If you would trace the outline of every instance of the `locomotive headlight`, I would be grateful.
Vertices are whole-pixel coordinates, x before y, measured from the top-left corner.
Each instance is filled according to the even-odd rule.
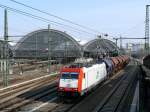
[[[78,89],[77,88],[73,89],[77,91]]]
[[[60,87],[59,89],[62,90],[64,89]]]

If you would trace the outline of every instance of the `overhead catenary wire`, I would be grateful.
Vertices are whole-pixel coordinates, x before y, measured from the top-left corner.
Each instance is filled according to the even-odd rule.
[[[63,21],[65,21],[72,24],[79,26],[80,26],[85,29],[89,30],[90,31],[94,31],[92,29],[87,27],[85,28],[85,26],[83,26],[74,22],[60,17],[55,15],[42,10],[32,7],[23,3],[19,2],[15,0],[9,0],[11,1],[21,5],[29,8],[35,10],[44,14],[46,14],[53,17],[57,18]],[[49,23],[51,21],[51,22],[55,22],[55,24],[58,24],[58,21],[57,23],[54,21],[48,20],[47,18],[46,21],[44,17],[43,20],[42,17],[38,19],[40,20],[41,18],[42,20],[40,21],[43,21],[44,18],[44,22],[47,21],[46,23]],[[36,16],[32,14],[30,15],[33,15],[34,17],[31,18],[37,19],[39,16],[35,17]],[[94,35],[91,33],[87,32],[83,31],[83,32],[87,33],[91,35]],[[69,28],[74,29],[71,25],[70,27],[69,25]],[[59,25],[63,25],[64,27],[64,24],[60,23],[59,24]],[[65,25],[65,27],[68,27],[68,25]],[[79,29],[75,29],[77,31],[78,30],[79,32]],[[80,30],[81,31],[82,33],[82,30]],[[27,13],[29,14],[31,13]],[[26,16],[28,16],[27,14]],[[95,32],[97,32],[96,30]]]
[[[91,33],[80,29],[75,28],[71,26],[67,25],[54,21],[48,19],[35,15],[34,15],[30,13],[19,10],[9,7],[5,5],[0,4],[1,9],[2,8],[5,8],[6,9],[20,14],[25,16],[30,17],[34,19],[39,20],[45,22],[49,24],[49,23],[52,24],[64,26],[75,30],[77,31],[86,33],[91,35],[95,35],[95,33]]]
[[[13,2],[21,5],[31,9],[42,13],[56,18],[58,19],[72,24],[85,29],[99,34],[99,33],[102,34],[98,31],[93,29],[79,24],[74,22],[67,19],[65,19],[61,17],[55,15],[42,10],[35,8],[23,3],[19,2],[15,0],[9,0]]]

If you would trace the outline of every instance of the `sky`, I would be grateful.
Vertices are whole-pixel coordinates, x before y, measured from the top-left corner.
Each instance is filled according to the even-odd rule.
[[[146,4],[150,4],[150,0],[15,0],[20,2],[31,6],[55,15],[65,19],[70,20],[74,22],[96,30],[100,32],[100,33],[90,31],[76,26],[60,20],[56,18],[46,15],[30,9],[17,4],[9,0],[0,0],[0,5],[4,5],[17,9],[36,15],[41,17],[67,25],[74,27],[81,31],[76,31],[75,29],[69,28],[65,26],[53,24],[54,23],[50,23],[51,27],[51,28],[67,32],[69,34],[74,38],[77,40],[79,40],[83,43],[96,38],[96,35],[98,35],[101,33],[107,33],[109,36],[106,38],[112,40],[112,38],[117,37],[123,36],[124,37],[133,37],[138,38],[144,37],[145,15],[145,6]],[[24,16],[11,11],[8,11],[9,35],[25,35],[35,30],[48,28],[47,27],[48,23],[47,23]],[[0,8],[0,36],[3,36],[4,10],[3,8]],[[128,42],[137,43],[144,43],[144,41],[140,40],[126,40],[125,39],[124,44]],[[11,38],[11,39],[14,43],[21,38],[17,37],[19,38]],[[81,30],[83,30],[90,33],[88,33],[82,32]]]

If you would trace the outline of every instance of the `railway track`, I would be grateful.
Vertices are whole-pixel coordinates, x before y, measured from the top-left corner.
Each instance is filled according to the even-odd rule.
[[[53,109],[49,111],[51,112],[68,112],[74,107],[81,101],[84,100],[84,97],[81,97],[74,99],[71,101],[67,102],[63,101],[58,104],[60,105],[58,105]]]
[[[83,97],[74,101],[70,103],[68,103],[61,101],[57,96],[56,89],[56,84],[54,83],[49,84],[49,78],[47,81],[41,80],[41,84],[42,86],[45,81],[45,85],[44,87],[39,85],[38,86],[39,82],[36,82],[35,85],[32,83],[31,82],[32,87],[37,86],[37,88],[32,89],[27,92],[22,93],[18,95],[17,95],[9,100],[1,102],[1,99],[0,101],[0,110],[2,110],[4,112],[38,112],[36,111],[45,112],[76,112],[85,111],[87,112],[88,108],[90,112],[94,109],[94,111],[93,112],[108,112],[108,111],[112,112],[116,112],[116,110],[120,108],[119,104],[123,103],[122,102],[123,97],[128,90],[132,84],[132,83],[129,84],[128,82],[134,82],[134,76],[129,74],[135,70],[136,69],[130,68],[131,69],[125,73],[129,75],[119,75],[110,79],[115,81],[109,84],[110,80],[106,81],[104,84],[100,85],[97,89],[101,89],[106,87],[104,86],[107,85],[111,88],[105,89],[104,89],[106,93],[103,95],[102,95],[98,97],[103,97],[101,101],[98,106],[97,104],[99,103],[97,101],[95,105],[93,103],[94,108],[93,109],[88,106],[85,105],[81,107],[79,106],[84,102],[86,102],[90,104],[93,101],[87,100],[85,100],[89,97],[90,97],[94,98],[94,97],[91,95],[96,93],[93,92],[93,93],[85,97]],[[22,90],[19,88],[20,89],[16,91],[18,91],[27,90],[24,88],[29,88],[27,89],[31,88],[27,86],[28,87],[22,87]],[[116,102],[112,102],[114,101],[114,98]],[[95,98],[96,99],[100,100],[98,99],[100,98]],[[0,93],[1,94],[2,94],[1,90]],[[6,94],[9,95],[9,93]],[[86,110],[85,108],[87,108],[87,110]],[[2,98],[2,96],[0,97],[1,98]],[[115,99],[118,98],[117,100]],[[119,95],[120,93],[120,97]],[[77,109],[78,107],[78,111]]]
[[[84,101],[85,98],[89,96],[83,96],[77,99],[73,99],[73,101],[69,103],[63,102],[59,102],[56,107],[56,105],[55,104],[55,108],[51,109],[47,109],[43,111],[43,110],[40,111],[45,112],[70,112],[71,111],[72,112],[72,109],[77,106],[80,102]],[[96,88],[99,88],[103,87],[103,84],[102,84],[98,87]],[[112,77],[110,78],[112,79],[116,77],[114,76]]]
[[[30,93],[27,93],[29,94],[19,96],[11,101],[8,102],[12,102],[8,105],[8,104],[7,102],[7,107],[6,104],[3,111],[6,112],[18,111],[21,107],[28,104],[29,103],[34,102],[32,101],[37,100],[41,98],[46,96],[47,95],[51,95],[49,94],[55,93],[57,88],[55,87],[49,87],[47,88],[43,89],[45,90],[37,90],[39,91],[32,93],[34,94]]]
[[[9,92],[13,90],[15,90],[19,88],[24,87],[27,85],[28,85],[38,82],[45,80],[49,80],[50,81],[54,79],[55,79],[55,77],[53,78],[52,79],[50,75],[47,75],[45,76],[40,77],[30,80],[17,84],[3,88],[0,89],[0,94],[3,93],[8,92],[9,90]],[[58,74],[56,73],[52,74],[54,75]]]
[[[78,99],[74,99],[72,102],[68,103],[64,102],[65,101],[61,101],[56,97],[50,98],[49,102],[48,100],[47,103],[43,103],[39,105],[36,105],[34,108],[34,104],[29,104],[28,106],[24,107],[23,112],[34,112],[38,111],[43,112],[68,112],[72,111],[73,108],[77,106],[80,102],[84,101],[85,98],[89,96],[84,97],[86,96],[82,97]],[[30,107],[31,107],[33,108],[30,109],[26,109]],[[102,83],[102,85],[100,87],[104,85]],[[112,79],[115,78],[114,76]],[[56,99],[53,101],[51,100]],[[46,95],[45,98],[46,100]]]
[[[21,112],[38,112],[36,111],[45,112],[69,112],[72,108],[73,107],[77,104],[83,99],[81,98],[79,98],[70,102],[71,103],[67,102],[67,103],[64,101],[60,100],[60,98],[56,96],[58,95],[54,92],[53,94],[46,95],[39,99],[35,101],[31,102],[29,102],[31,103],[23,107],[18,111]]]
[[[32,100],[38,99],[48,94],[50,94],[54,92],[56,92],[56,83],[55,79],[57,78],[52,78],[51,80],[50,76],[46,76],[39,78],[29,81],[27,81],[23,83],[12,86],[2,89],[0,89],[0,110],[6,112],[10,112],[14,111],[19,108],[23,106],[24,105],[29,104],[27,103],[34,101]]]
[[[125,106],[124,103],[129,101],[126,101],[127,95],[131,93],[129,90],[132,88],[133,90],[133,87],[132,87],[135,80],[138,80],[134,77],[137,71],[136,67],[130,65],[126,67],[125,70],[124,70],[115,77],[114,77],[107,81],[96,89],[92,94],[88,95],[85,99],[80,102],[75,106],[71,109],[70,108],[69,112],[79,112],[83,111],[88,112],[118,112],[115,110],[119,110],[122,109],[121,107]],[[132,100],[131,95],[128,99]],[[131,74],[135,73],[134,75]],[[124,111],[119,111],[122,112]]]
[[[93,112],[118,112],[122,105],[122,103],[121,105],[122,101],[129,90],[135,82],[136,80],[137,82],[136,74],[137,76],[137,70],[135,71],[133,71],[133,75],[129,74],[130,75],[124,75],[124,77],[122,77],[122,78],[110,92],[105,98],[96,108]]]

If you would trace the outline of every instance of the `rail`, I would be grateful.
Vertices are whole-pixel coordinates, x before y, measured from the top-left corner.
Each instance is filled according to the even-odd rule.
[[[107,110],[111,111],[112,112],[117,112],[119,108],[121,105],[121,103],[127,93],[128,89],[131,89],[128,87],[131,87],[134,82],[135,84],[136,79],[135,77],[137,73],[136,70],[137,70],[136,68],[134,72],[132,73],[134,73],[131,77],[130,75],[132,74],[124,75],[125,76],[121,78],[121,79],[111,91],[104,99],[95,109],[93,112],[102,112],[100,111],[105,112]]]

